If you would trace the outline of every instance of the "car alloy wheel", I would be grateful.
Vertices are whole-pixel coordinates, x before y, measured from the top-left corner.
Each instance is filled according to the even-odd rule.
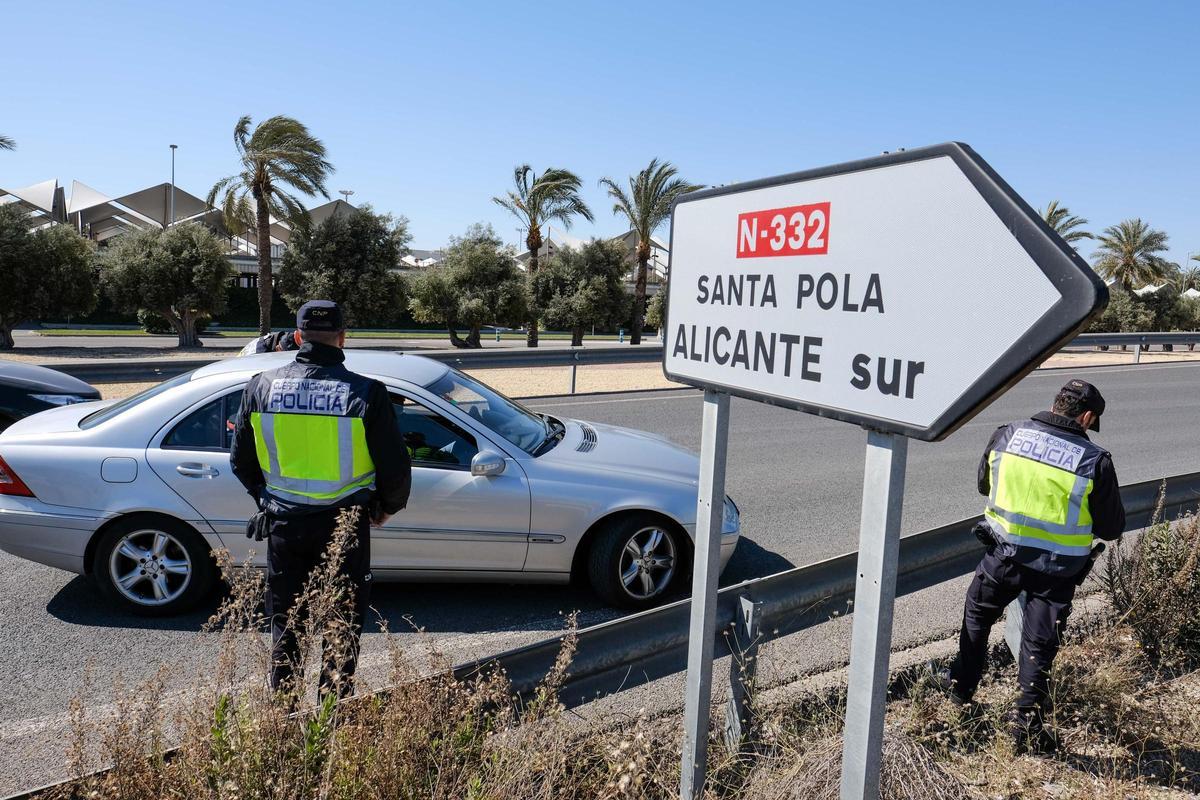
[[[113,548],[108,560],[109,575],[113,586],[125,599],[142,606],[162,606],[180,598],[187,589],[192,577],[193,567],[191,558],[183,544],[171,533],[152,529],[139,529],[124,535]]]
[[[677,557],[674,538],[659,526],[649,526],[636,531],[625,543],[619,561],[619,576],[625,591],[635,600],[642,601],[651,599],[663,593],[670,584],[675,572]]]

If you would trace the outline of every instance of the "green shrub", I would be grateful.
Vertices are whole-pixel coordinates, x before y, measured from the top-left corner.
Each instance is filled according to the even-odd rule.
[[[1173,523],[1160,519],[1133,541],[1119,542],[1110,547],[1102,579],[1104,589],[1114,609],[1129,626],[1152,664],[1170,669],[1187,669],[1200,663],[1200,517],[1189,515]]]

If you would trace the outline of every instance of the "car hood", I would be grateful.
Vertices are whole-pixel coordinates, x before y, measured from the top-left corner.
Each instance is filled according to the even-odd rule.
[[[36,413],[19,420],[3,431],[0,435],[5,438],[30,435],[57,434],[80,431],[79,422],[86,416],[112,403],[112,401],[92,401],[54,408]]]
[[[563,442],[537,459],[546,463],[558,463],[592,469],[598,469],[649,480],[664,480],[690,486],[698,485],[699,460],[697,455],[657,434],[605,424],[570,419],[562,420],[569,427]],[[589,428],[595,433],[595,444],[589,448],[585,431]]]
[[[99,398],[99,392],[86,382],[56,370],[30,364],[7,362],[0,362],[0,385],[9,386],[31,393],[68,394]]]

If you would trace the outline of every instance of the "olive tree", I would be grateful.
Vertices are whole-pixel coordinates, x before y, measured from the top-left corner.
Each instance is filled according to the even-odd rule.
[[[518,269],[512,249],[505,246],[490,226],[477,224],[470,227],[464,236],[451,239],[442,263],[418,274],[409,284],[410,308],[417,321],[445,325],[454,347],[481,348],[481,327],[486,324],[506,325],[515,324],[523,318],[528,308],[524,281]],[[458,337],[458,326],[466,326],[468,333],[465,339]]]
[[[11,333],[15,325],[30,319],[86,314],[96,306],[95,252],[92,244],[66,225],[53,225],[30,232],[31,219],[27,213],[14,204],[0,206],[0,349],[11,349],[15,344]]]
[[[623,286],[626,267],[624,249],[615,243],[593,239],[579,249],[563,248],[533,277],[532,286],[534,300],[548,325],[572,331],[572,346],[582,346],[584,331],[588,326],[608,326],[620,324],[629,313],[631,299]]]
[[[132,313],[144,310],[162,316],[177,334],[179,347],[202,347],[197,328],[199,323],[224,310],[227,300],[227,291],[234,274],[221,242],[212,232],[198,223],[175,225],[165,230],[152,229],[122,235],[105,253],[102,275],[105,287],[115,304]]]
[[[309,230],[299,230],[293,237],[283,257],[278,277],[278,288],[287,305],[294,311],[312,298],[330,299],[340,303],[349,326],[386,325],[395,320],[406,305],[403,278],[397,272],[411,239],[406,218],[377,214],[367,207],[331,216]]]

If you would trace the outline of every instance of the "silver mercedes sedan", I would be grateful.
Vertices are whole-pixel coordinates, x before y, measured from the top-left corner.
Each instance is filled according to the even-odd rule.
[[[698,460],[695,455],[651,433],[535,413],[465,374],[436,361],[408,354],[348,351],[346,367],[387,385],[414,465],[409,506],[372,534],[372,567],[377,580],[565,583],[584,578],[606,602],[629,608],[646,607],[687,586],[696,518]],[[229,447],[244,385],[255,374],[291,361],[293,353],[271,353],[217,362],[119,401],[83,403],[41,412],[16,423],[0,434],[0,548],[20,557],[92,577],[107,596],[137,612],[152,615],[178,614],[212,591],[217,578],[211,551],[224,547],[235,558],[265,565],[265,546],[243,535],[255,505],[230,470]],[[738,506],[726,498],[721,543],[722,568],[734,551],[740,528]]]

